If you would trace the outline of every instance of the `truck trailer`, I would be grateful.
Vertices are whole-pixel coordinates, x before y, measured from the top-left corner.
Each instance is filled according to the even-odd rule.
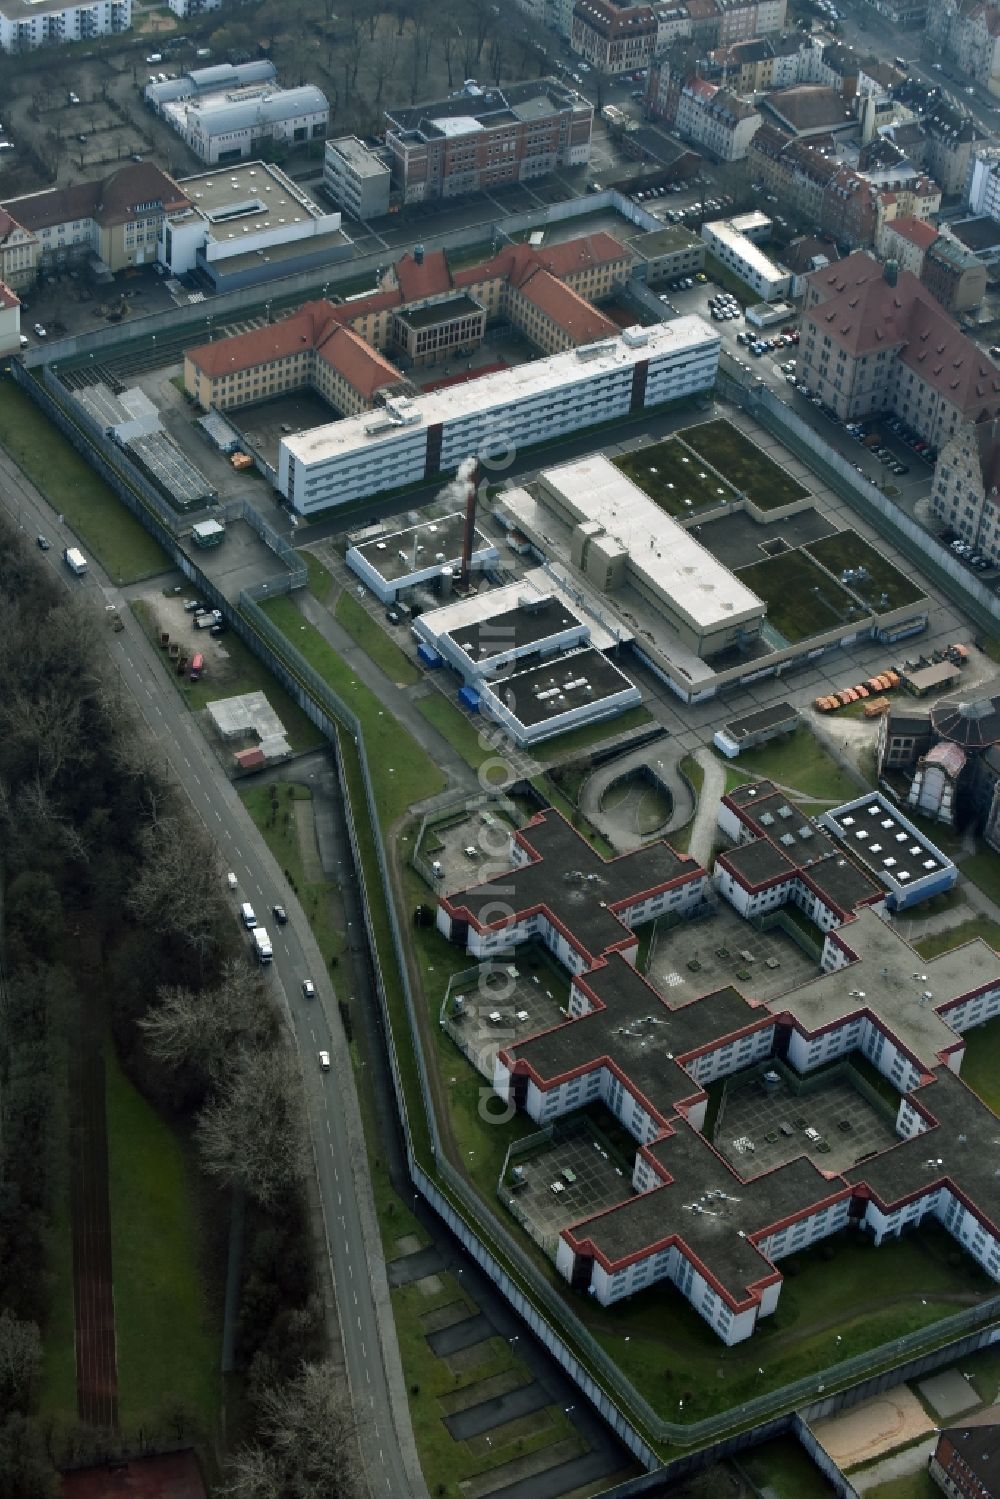
[[[258,958],[261,964],[266,964],[272,961],[273,953],[271,941],[265,928],[257,926],[252,932],[252,941]]]
[[[88,567],[87,559],[78,548],[67,547],[63,554],[63,560],[72,572],[79,577],[87,573]]]

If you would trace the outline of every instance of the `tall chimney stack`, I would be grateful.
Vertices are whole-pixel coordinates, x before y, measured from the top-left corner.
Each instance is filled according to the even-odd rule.
[[[461,585],[463,589],[468,587],[470,578],[474,539],[477,490],[479,471],[479,465],[477,460],[473,466],[467,482],[466,509],[461,571]]]

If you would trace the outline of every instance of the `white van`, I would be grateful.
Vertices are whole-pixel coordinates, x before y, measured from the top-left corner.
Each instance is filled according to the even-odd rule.
[[[243,903],[241,907],[241,918],[246,929],[251,930],[257,926],[257,919],[252,907],[249,903]]]

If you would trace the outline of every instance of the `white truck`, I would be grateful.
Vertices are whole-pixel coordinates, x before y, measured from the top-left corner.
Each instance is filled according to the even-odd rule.
[[[63,552],[63,560],[72,572],[79,577],[87,573],[88,567],[87,559],[78,548],[68,547]]]
[[[261,964],[271,963],[273,956],[272,944],[266,929],[259,926],[254,928],[251,935],[256,954]]]
[[[210,628],[218,623],[222,620],[222,614],[220,610],[213,610],[211,611],[204,611],[195,615],[194,622],[195,628],[201,629]]]

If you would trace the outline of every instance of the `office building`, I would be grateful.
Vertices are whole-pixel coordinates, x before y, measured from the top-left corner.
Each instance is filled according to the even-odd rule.
[[[229,290],[349,258],[352,243],[341,230],[341,213],[322,210],[309,194],[276,167],[258,160],[182,179],[177,183],[186,202],[162,215],[157,258],[175,276],[198,271],[208,278],[216,291]]]
[[[381,156],[354,136],[345,136],[326,142],[323,175],[324,186],[338,207],[355,219],[363,222],[386,215],[389,211],[391,176],[391,168]]]
[[[786,297],[791,289],[792,275],[788,269],[774,261],[757,245],[756,240],[768,236],[772,222],[758,210],[732,218],[702,223],[701,235],[710,252],[724,265],[749,286],[765,301],[773,301]]]
[[[74,3],[65,3],[61,0],[0,0],[0,48],[11,53],[71,42],[86,42],[105,35],[123,33],[132,25],[132,0],[78,0]]]
[[[797,373],[843,421],[889,411],[900,417],[927,442],[938,449],[954,436],[962,423],[1000,414],[1000,371],[959,329],[917,277],[888,263],[884,267],[860,250],[834,265],[809,275],[803,308]]]
[[[22,290],[32,285],[39,272],[90,259],[113,273],[155,261],[163,225],[169,215],[183,212],[191,206],[186,192],[170,177],[149,161],[124,165],[106,177],[6,200],[0,211],[10,221],[0,244],[0,264],[15,287]]]
[[[550,77],[500,88],[486,88],[469,81],[459,93],[445,100],[392,109],[386,112],[386,149],[392,162],[392,184],[406,203],[439,199],[545,176],[560,167],[584,166],[589,161],[593,112],[591,103]]]

